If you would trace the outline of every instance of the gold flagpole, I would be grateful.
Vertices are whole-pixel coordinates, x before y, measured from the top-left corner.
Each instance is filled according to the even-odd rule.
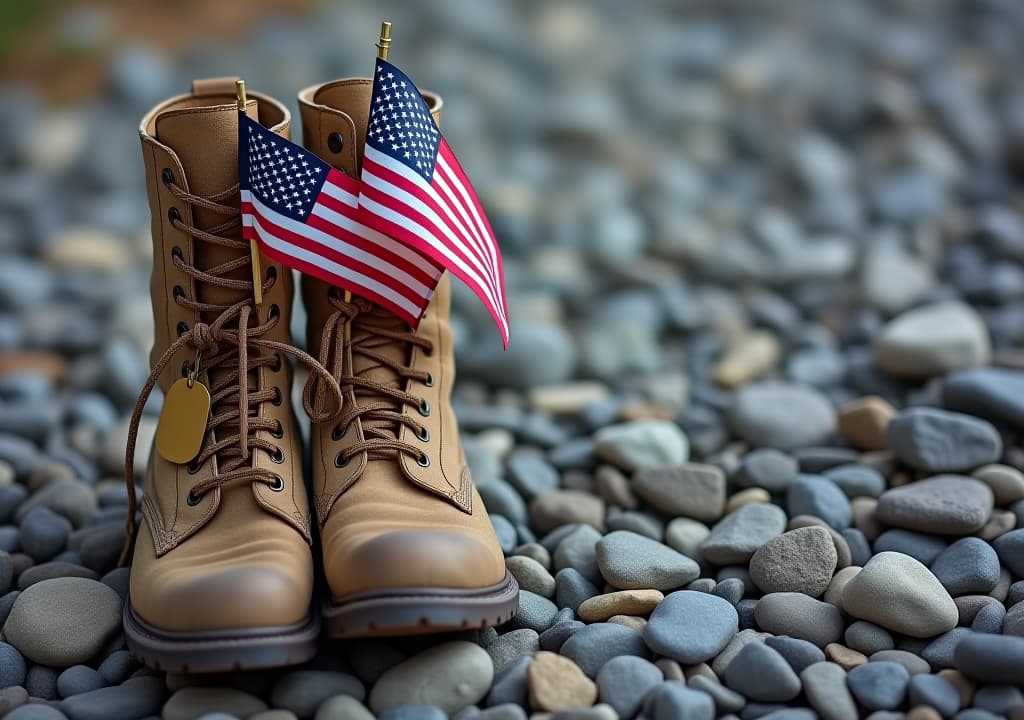
[[[391,21],[382,21],[380,29],[378,42],[376,43],[377,51],[377,57],[384,60],[388,60],[389,48],[391,41]],[[345,325],[345,337],[346,343],[350,338],[350,329],[348,324]],[[346,302],[351,302],[351,292],[347,290],[344,293],[344,298]]]
[[[258,307],[263,304],[262,281],[262,272],[258,247],[255,239],[250,239],[250,250],[253,285],[253,294],[255,303]],[[237,108],[239,112],[245,113],[247,100],[244,80],[240,79],[236,81],[236,88]]]

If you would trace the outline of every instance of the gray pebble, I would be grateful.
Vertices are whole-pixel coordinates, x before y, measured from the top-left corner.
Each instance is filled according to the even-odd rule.
[[[997,601],[993,601],[988,603],[977,611],[969,627],[975,632],[997,634],[1003,632],[1003,627],[1007,612],[1003,604]],[[1022,634],[1020,633],[1006,633],[1009,634]]]
[[[961,535],[973,533],[981,529],[991,516],[993,505],[993,495],[989,485],[969,477],[952,475],[940,475],[888,490],[879,498],[875,516],[878,521],[896,527],[943,535]]]
[[[859,717],[858,709],[848,688],[846,670],[834,663],[821,661],[813,664],[801,671],[800,678],[804,692],[813,708],[826,720],[854,720]]]
[[[605,663],[596,677],[600,701],[611,706],[620,718],[629,719],[636,715],[646,694],[663,680],[662,671],[648,660],[633,656],[615,657]]]
[[[689,444],[686,436],[676,424],[661,420],[638,420],[632,422],[610,425],[602,428],[594,435],[594,447],[598,456],[610,463],[627,471],[632,471],[644,468],[674,465],[686,462],[689,457]]]
[[[996,428],[986,421],[968,415],[927,407],[918,407],[905,410],[897,414],[886,427],[886,438],[888,446],[903,463],[920,470],[935,473],[967,470],[998,461],[1002,452],[1002,440]]]
[[[75,665],[63,671],[57,678],[57,688],[59,696],[64,698],[104,687],[108,684],[102,675],[95,669],[82,665]]]
[[[691,720],[715,720],[715,705],[710,695],[684,686],[674,681],[665,681],[649,692],[644,702],[643,715],[650,720],[677,720],[682,717]]]
[[[68,720],[68,716],[62,713],[54,707],[40,704],[25,704],[17,708],[8,714],[4,716],[5,720]]]
[[[824,527],[811,526],[791,530],[770,540],[755,552],[750,561],[750,577],[762,592],[799,592],[815,597],[820,596],[828,586],[837,565],[837,555],[836,544]]]
[[[566,568],[558,572],[555,577],[555,598],[558,608],[569,608],[575,611],[583,601],[600,594],[599,589],[579,572],[573,568]]]
[[[787,635],[808,641],[822,648],[830,643],[837,642],[843,633],[844,625],[841,612],[836,606],[815,599],[801,593],[783,592],[767,594],[758,601],[754,616],[759,627],[776,635]]]
[[[948,546],[945,540],[936,536],[904,529],[893,528],[885,531],[879,535],[874,544],[874,553],[878,553],[887,551],[898,552],[912,557],[925,565],[930,565]]]
[[[785,512],[778,506],[760,503],[754,503],[743,506],[726,516],[712,527],[711,532],[701,545],[701,556],[706,560],[717,565],[726,565],[738,563],[747,563],[756,550],[769,540],[785,531],[787,519]]]
[[[835,529],[840,530],[850,526],[852,519],[852,508],[847,497],[834,482],[824,476],[803,474],[791,485],[787,493],[787,511],[790,516],[807,515],[819,518]]]
[[[724,678],[726,685],[751,700],[762,702],[786,702],[796,697],[801,692],[801,681],[787,661],[775,650],[762,643],[753,642],[743,647],[727,666]]]
[[[554,652],[558,652],[567,639],[580,629],[586,625],[582,622],[574,620],[564,622],[556,622],[542,634],[539,639],[540,649],[546,650]]]
[[[362,683],[355,677],[346,673],[323,670],[291,670],[281,675],[274,683],[270,690],[270,702],[272,707],[290,710],[300,717],[311,717],[322,702],[335,695],[347,695],[360,701],[364,699],[366,693]]]
[[[128,650],[119,650],[108,655],[98,667],[98,671],[107,685],[117,685],[128,679],[134,671],[140,666]]]
[[[1006,533],[995,539],[992,544],[1003,564],[1018,578],[1024,578],[1024,527]]]
[[[847,528],[840,532],[850,551],[850,565],[861,567],[871,558],[871,547],[863,532],[856,528]]]
[[[531,656],[525,656],[505,665],[500,672],[496,670],[495,678],[486,699],[486,706],[491,707],[511,703],[526,707],[528,703],[528,690],[527,669],[532,660]]]
[[[784,492],[797,477],[798,471],[797,461],[790,455],[773,448],[761,448],[753,450],[745,455],[735,478],[738,485],[742,487],[761,487],[773,493]]]
[[[956,627],[936,637],[919,653],[929,664],[933,671],[954,667],[954,656],[956,648],[960,641],[972,634],[970,629],[962,627]]]
[[[158,714],[163,704],[166,692],[162,679],[151,676],[131,678],[119,686],[102,688],[75,695],[62,701],[58,708],[72,720],[107,720],[112,717],[134,717],[138,718]]]
[[[538,633],[533,629],[524,628],[506,632],[484,647],[492,661],[497,675],[524,657],[530,657],[540,649]]]
[[[71,523],[65,518],[42,506],[36,506],[21,519],[20,530],[20,539],[22,550],[37,562],[44,562],[52,558],[64,549],[72,529]]]
[[[894,710],[902,705],[906,696],[910,675],[903,666],[897,663],[883,661],[879,662],[870,662],[856,667],[848,672],[847,681],[851,692],[861,705],[870,710]]]
[[[477,481],[477,488],[484,503],[489,513],[501,515],[513,523],[520,523],[528,521],[528,513],[526,503],[512,486],[500,480]]]
[[[56,684],[59,671],[53,668],[41,665],[31,665],[25,678],[25,686],[31,697],[46,700],[55,700],[59,698]]]
[[[743,580],[734,577],[730,577],[716,583],[712,592],[716,595],[725,599],[735,606],[742,600],[746,589]]]
[[[844,637],[846,646],[867,656],[879,651],[894,649],[895,645],[892,635],[886,629],[867,621],[857,620],[847,627]]]
[[[834,407],[824,395],[809,386],[775,381],[766,381],[746,385],[737,392],[729,412],[730,421],[734,430],[741,438],[755,446],[789,450],[818,444],[832,435],[836,426],[836,415]]]
[[[886,490],[886,482],[884,476],[876,469],[866,465],[855,464],[839,465],[824,471],[823,475],[831,480],[851,499],[858,497],[877,497]]]
[[[644,589],[651,588],[667,592],[681,587],[698,577],[700,571],[696,562],[661,543],[628,531],[615,531],[603,537],[597,544],[597,561],[602,577],[613,587],[619,589]]]
[[[673,517],[688,517],[704,522],[711,522],[720,518],[723,512],[726,498],[726,483],[724,474],[720,468],[712,465],[696,463],[685,463],[643,468],[633,476],[632,487],[637,496],[663,514]]]
[[[742,695],[728,688],[704,675],[696,674],[688,678],[686,683],[689,688],[703,692],[711,696],[719,715],[738,712],[745,706],[746,700]]]
[[[710,594],[685,590],[668,594],[651,615],[644,632],[644,639],[649,647],[655,652],[688,665],[711,659],[725,647],[738,630],[738,617],[736,609],[726,600]]]
[[[378,715],[378,720],[447,720],[447,716],[445,712],[437,707],[429,705],[402,705],[386,709]]]
[[[1024,694],[1016,687],[1008,685],[986,685],[977,689],[972,700],[975,707],[991,712],[999,716],[1007,716],[1011,710],[1024,707]]]
[[[560,484],[558,471],[538,454],[519,450],[511,454],[508,461],[509,483],[528,501],[538,496],[558,489]]]
[[[506,566],[519,583],[520,588],[540,595],[546,598],[553,598],[555,591],[555,580],[541,564],[528,557],[514,555],[506,559]]]
[[[1000,566],[999,559],[995,551],[989,544],[979,538],[969,537],[954,542],[931,563],[930,568],[933,573],[952,596],[987,593],[993,589],[999,580]]]
[[[775,635],[765,638],[765,644],[780,654],[798,674],[811,665],[825,661],[825,654],[819,647],[809,641],[784,635]]]
[[[927,673],[930,671],[929,663],[917,654],[907,649],[895,649],[875,652],[869,659],[872,662],[894,662],[903,666],[911,676]],[[924,648],[918,646],[913,649],[919,652]],[[907,644],[900,642],[905,647],[909,647]]]
[[[1019,429],[1024,427],[1024,372],[1004,368],[987,367],[953,372],[943,379],[942,402],[948,408],[985,418],[993,422],[1006,424]]]
[[[960,698],[959,691],[949,682],[945,679],[936,675],[928,674],[918,674],[910,678],[908,689],[908,695],[911,706],[926,705],[933,707],[944,717],[952,717],[960,708]]]
[[[554,568],[556,573],[566,568],[572,568],[579,572],[591,583],[599,583],[603,581],[597,561],[597,543],[601,540],[602,534],[589,525],[580,525],[567,534],[557,545],[553,555]]]
[[[531,591],[522,589],[519,596],[519,609],[517,614],[509,624],[517,629],[528,628],[538,633],[542,632],[552,624],[558,612],[558,607],[548,599]]]
[[[515,526],[507,519],[501,515],[495,514],[490,514],[490,521],[497,537],[502,550],[507,556],[518,545],[519,541],[517,532]]]
[[[24,658],[16,648],[8,643],[0,642],[0,688],[24,685],[27,671]]]
[[[622,655],[630,655],[644,658],[648,658],[650,654],[642,637],[632,630],[621,625],[610,623],[595,623],[579,629],[561,646],[560,653],[572,660],[591,678],[595,678],[600,670],[609,659]]]

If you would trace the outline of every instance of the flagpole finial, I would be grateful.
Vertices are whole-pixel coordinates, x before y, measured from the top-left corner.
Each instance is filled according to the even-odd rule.
[[[237,110],[244,112],[247,100],[246,92],[245,81],[241,79],[237,79],[235,82],[237,103]]]
[[[378,49],[378,59],[388,60],[389,48],[391,41],[391,21],[383,21],[381,25],[378,43],[375,45]]]

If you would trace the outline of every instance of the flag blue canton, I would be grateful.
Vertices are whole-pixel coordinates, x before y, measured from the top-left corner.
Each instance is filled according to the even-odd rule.
[[[330,169],[328,165],[310,153],[267,129],[247,117],[243,117],[239,135],[240,187],[251,191],[254,197],[273,210],[303,223],[308,217]]]
[[[434,171],[441,136],[419,91],[407,76],[388,62],[378,59],[375,71],[367,133],[367,143],[405,165],[430,182]]]

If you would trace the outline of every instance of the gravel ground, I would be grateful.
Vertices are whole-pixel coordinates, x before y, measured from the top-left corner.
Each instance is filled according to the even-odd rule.
[[[126,652],[119,622],[128,570],[115,568],[127,502],[120,472],[128,412],[145,377],[151,332],[147,286],[148,218],[135,128],[141,112],[198,76],[243,70],[252,86],[287,98],[315,80],[369,71],[381,8],[324,7],[308,26],[270,22],[239,49],[199,48],[174,62],[138,47],[115,54],[106,95],[71,111],[41,107],[27,91],[0,89],[0,716],[10,720],[187,718],[443,720],[753,718],[1024,719],[1024,233],[1019,182],[1024,166],[1023,8],[1015,2],[695,3],[685,14],[672,3],[465,3],[443,0],[426,13],[412,2],[387,12],[396,25],[393,58],[419,81],[444,93],[446,133],[478,184],[504,246],[514,322],[511,349],[505,354],[487,315],[464,291],[457,296],[458,408],[472,469],[523,593],[521,614],[508,626],[467,636],[330,644],[306,667],[230,677],[164,677],[140,668]],[[153,428],[158,397],[143,424]]]

